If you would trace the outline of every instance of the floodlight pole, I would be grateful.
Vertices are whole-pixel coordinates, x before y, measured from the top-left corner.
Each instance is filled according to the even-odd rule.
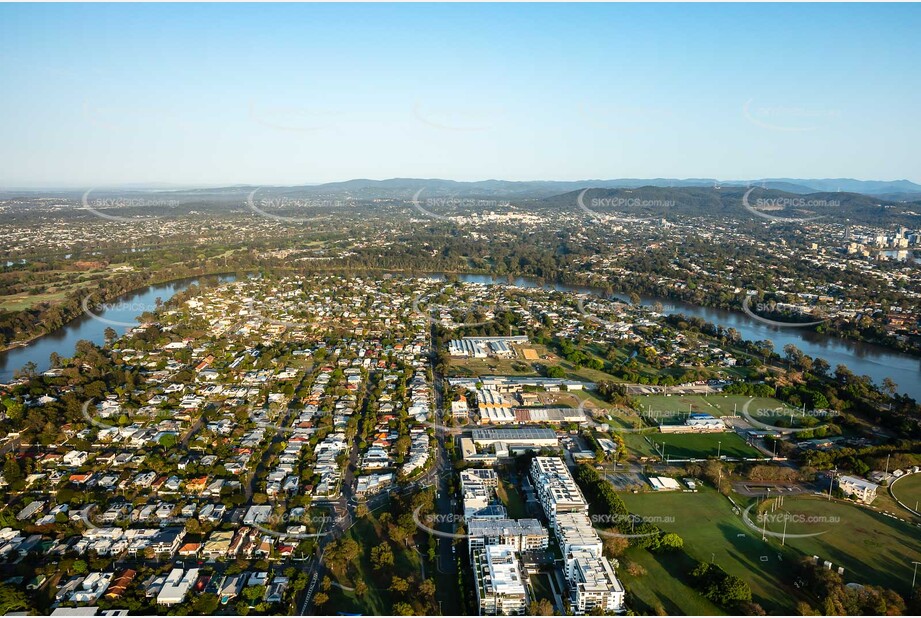
[[[912,583],[910,598],[914,598],[914,594],[917,571],[918,566],[921,562],[913,561],[912,563],[914,566],[914,572],[913,576]]]

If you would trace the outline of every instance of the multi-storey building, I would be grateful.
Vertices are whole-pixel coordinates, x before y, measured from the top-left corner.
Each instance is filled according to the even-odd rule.
[[[544,511],[551,525],[555,530],[557,514],[565,513],[579,513],[588,514],[588,505],[576,483],[562,459],[557,457],[536,457],[532,462],[531,475]]]
[[[567,579],[569,583],[571,607],[575,614],[587,614],[597,609],[607,612],[622,610],[624,601],[624,590],[607,558],[594,555],[591,551],[579,550],[567,556]]]
[[[549,536],[547,530],[535,519],[474,519],[468,522],[468,544],[471,554],[476,550],[493,545],[504,545],[512,547],[518,552],[544,549],[548,546]]]
[[[518,559],[513,546],[505,545],[489,545],[473,553],[473,564],[480,615],[524,615],[527,609],[528,599],[526,587],[520,569]]]

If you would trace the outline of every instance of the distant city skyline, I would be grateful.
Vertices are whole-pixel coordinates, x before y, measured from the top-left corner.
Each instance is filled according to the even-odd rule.
[[[0,180],[0,188],[29,187],[291,185],[401,177],[473,180],[569,180],[631,178],[842,178],[920,181],[921,87],[916,79],[921,11],[919,5],[707,5],[424,5],[0,5]]]

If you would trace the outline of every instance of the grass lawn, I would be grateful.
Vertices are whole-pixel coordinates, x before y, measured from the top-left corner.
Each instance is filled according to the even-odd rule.
[[[54,292],[48,292],[36,294],[17,294],[0,297],[0,310],[9,311],[18,311],[30,308],[44,302],[50,303],[54,303],[62,301],[66,294],[66,290],[59,290]]]
[[[528,517],[526,506],[524,501],[517,489],[513,484],[503,479],[499,484],[496,492],[498,497],[505,506],[508,512],[508,516],[513,519],[526,518]]]
[[[454,376],[472,376],[495,375],[528,376],[537,375],[530,362],[519,359],[502,359],[496,358],[472,359],[452,358],[449,363],[448,374]],[[515,368],[524,366],[525,371],[519,371]]]
[[[323,609],[338,612],[377,615],[391,614],[392,605],[395,599],[388,589],[392,576],[397,573],[400,577],[415,576],[418,582],[421,577],[421,556],[412,548],[391,541],[394,557],[394,564],[392,568],[378,571],[374,570],[370,560],[371,548],[379,544],[387,536],[379,527],[376,517],[371,516],[360,519],[348,532],[347,536],[355,540],[364,550],[361,556],[351,564],[347,576],[337,581],[341,586],[332,586],[328,593],[330,600]],[[368,592],[359,599],[351,589],[357,581],[363,581],[368,587]]]
[[[904,595],[911,586],[910,562],[921,558],[921,534],[917,527],[854,504],[804,496],[792,499],[786,498],[783,505],[784,510],[807,521],[787,524],[787,531],[807,534],[828,530],[819,536],[787,539],[786,544],[808,556],[816,555],[832,562],[835,568],[841,566],[845,568],[844,578],[846,582],[867,583],[889,587]],[[783,527],[782,519],[767,524],[767,529],[781,532]]]
[[[893,487],[892,492],[896,498],[900,500],[909,507],[918,511],[916,507],[921,501],[921,473],[917,473],[900,479]],[[904,515],[910,516],[910,512],[900,511]],[[881,488],[879,494],[883,493],[884,489]]]
[[[690,458],[696,458],[700,459],[720,455],[734,458],[755,457],[763,457],[762,453],[753,447],[749,446],[744,439],[734,433],[676,434],[665,434],[657,433],[647,436],[660,448],[664,443],[666,457],[681,459]]]
[[[694,565],[680,564],[672,554],[654,554],[642,548],[630,548],[620,560],[621,567],[617,569],[617,575],[632,598],[633,605],[638,605],[630,608],[641,614],[654,615],[661,609],[668,615],[725,615],[725,611],[702,596],[685,582],[686,574]],[[624,567],[627,562],[633,562],[643,567],[646,571],[645,575],[633,576]]]
[[[555,599],[553,595],[548,575],[544,573],[537,573],[530,576],[529,581],[534,598],[531,600],[539,601],[542,599],[546,599],[555,606]]]
[[[636,494],[620,493],[630,511],[653,519],[661,529],[677,533],[684,539],[686,553],[698,561],[714,562],[730,573],[742,577],[752,588],[753,600],[769,611],[774,610],[789,614],[794,611],[796,600],[794,587],[784,584],[784,576],[793,565],[795,556],[780,556],[772,544],[761,541],[761,535],[748,528],[740,518],[732,512],[732,503],[712,489],[705,488],[695,493],[671,492],[665,493],[651,492]],[[668,561],[668,553],[661,556]],[[666,518],[674,518],[670,523]]]
[[[710,395],[640,395],[634,397],[641,405],[643,410],[664,416],[663,423],[672,415],[686,417],[689,412],[710,414],[716,417],[737,414],[741,414],[742,407],[751,397],[740,395],[729,395],[714,394]],[[789,408],[777,399],[756,397],[749,406],[749,413],[756,419],[760,416],[757,410],[769,410],[773,411],[779,408]],[[765,418],[772,416],[765,414]]]
[[[645,427],[646,423],[634,410],[624,407],[613,407],[611,403],[607,402],[600,398],[593,391],[575,391],[570,393],[576,400],[573,406],[579,406],[579,401],[584,402],[584,410],[590,414],[597,410],[605,410],[604,414],[599,411],[594,414],[595,420],[601,423],[606,423],[614,429],[621,428],[631,428]]]
[[[654,492],[635,494],[624,492],[620,494],[630,511],[654,519],[662,529],[678,533],[684,539],[686,553],[698,560],[715,562],[728,572],[739,576],[751,585],[754,600],[768,611],[791,613],[795,611],[795,603],[803,598],[790,583],[790,571],[801,557],[815,555],[845,569],[845,581],[884,585],[904,594],[909,586],[911,574],[905,565],[921,553],[921,537],[912,526],[852,504],[826,501],[809,497],[785,498],[784,509],[794,515],[813,519],[811,523],[788,523],[788,534],[816,532],[821,525],[830,530],[820,536],[799,539],[788,537],[785,546],[781,546],[781,539],[769,536],[763,542],[760,532],[750,528],[733,512],[731,503],[713,489],[705,488],[696,493]],[[782,532],[782,520],[765,524],[768,531]],[[757,515],[753,508],[750,518],[757,523]],[[815,522],[815,517],[823,517],[822,523]]]
[[[629,454],[634,457],[657,457],[657,454],[651,445],[646,440],[644,435],[635,433],[626,433],[622,435]],[[652,437],[658,437],[660,434],[652,434]]]

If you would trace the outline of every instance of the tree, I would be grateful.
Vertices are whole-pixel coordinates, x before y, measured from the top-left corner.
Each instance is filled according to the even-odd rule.
[[[882,384],[882,390],[891,397],[894,397],[898,390],[898,385],[889,377],[884,377]]]
[[[668,551],[673,551],[681,549],[683,546],[683,540],[677,533],[666,533],[659,539],[659,548]]]
[[[394,556],[390,544],[385,541],[379,545],[372,548],[371,553],[371,559],[372,565],[375,570],[380,570],[386,567],[394,566]]]
[[[0,611],[5,615],[12,612],[17,611],[27,610],[31,609],[28,598],[25,593],[18,589],[6,584],[0,584]]]
[[[73,562],[72,567],[74,573],[79,575],[87,573],[88,569],[88,565],[86,561],[81,559],[78,559]]]
[[[628,538],[622,536],[604,535],[603,548],[605,556],[609,558],[618,558],[629,548],[629,542]]]
[[[419,589],[419,593],[424,597],[430,599],[434,598],[436,587],[434,581],[431,579],[426,579],[420,584]]]
[[[391,591],[395,592],[406,593],[409,589],[409,584],[408,580],[401,578],[397,576],[393,576],[390,588]]]
[[[178,442],[178,439],[176,435],[170,433],[166,433],[160,437],[159,441],[159,445],[168,450],[174,448]]]
[[[321,607],[329,601],[329,596],[323,592],[319,592],[314,595],[313,603],[318,607]]]
[[[219,605],[219,600],[216,594],[210,593],[205,593],[196,597],[192,605],[195,614],[200,615],[214,615]]]
[[[8,454],[5,461],[3,470],[4,478],[9,485],[15,487],[23,481],[24,479],[21,466],[13,454]]]
[[[243,596],[249,603],[251,605],[262,599],[265,594],[265,586],[254,585],[246,587],[243,591]]]
[[[532,600],[529,607],[529,615],[536,616],[550,616],[554,615],[554,608],[551,602],[547,598],[543,598],[538,601]]]
[[[415,614],[412,607],[409,603],[403,602],[399,602],[394,604],[392,610],[395,615],[406,616],[410,616]]]
[[[324,577],[321,584],[321,589],[324,591],[328,592],[330,589],[332,584],[331,580],[328,576],[324,576]]]

